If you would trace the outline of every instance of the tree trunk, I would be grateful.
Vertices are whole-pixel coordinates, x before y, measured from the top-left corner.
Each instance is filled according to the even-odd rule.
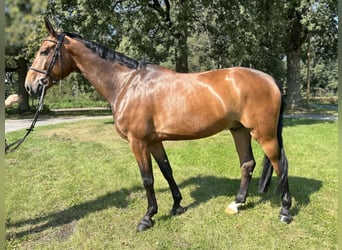
[[[306,40],[308,34],[306,28],[302,25],[303,16],[307,10],[300,7],[300,1],[289,1],[290,5],[287,11],[288,24],[287,31],[287,41],[285,47],[286,54],[287,58],[287,79],[286,102],[288,107],[291,108],[301,106],[301,99],[302,101],[301,92],[300,71],[301,49],[303,44]]]
[[[175,51],[176,53],[175,57],[176,56],[175,60],[176,64],[176,71],[179,72],[187,73],[188,71],[188,46],[187,42],[188,38],[188,31],[189,15],[188,10],[189,12],[189,7],[186,1],[181,1],[177,4],[176,4],[178,11],[175,12],[178,13],[176,17],[176,24],[174,27],[174,34],[176,45]]]
[[[310,98],[311,78],[310,70],[311,56],[311,39],[309,35],[308,39],[308,43],[307,58],[307,83],[306,100],[306,105],[309,106]]]
[[[187,41],[188,35],[188,31],[189,13],[188,15],[189,7],[187,1],[176,1],[174,4],[174,12],[176,13],[174,22],[171,19],[171,8],[169,0],[165,0],[163,5],[157,0],[152,0],[154,1],[149,1],[148,5],[156,11],[157,11],[165,27],[172,37],[175,47],[174,55],[175,57],[175,68],[177,72],[188,72],[188,48]]]
[[[185,30],[179,33],[177,37],[176,46],[176,53],[175,57],[176,67],[176,71],[179,72],[187,73],[188,71],[188,54],[187,37],[187,33],[186,28]]]
[[[29,102],[29,95],[26,90],[25,87],[25,80],[27,72],[27,63],[25,59],[24,58],[20,58],[17,62],[19,68],[17,72],[18,74],[18,90],[19,94],[22,98],[22,100],[19,104],[18,110],[21,112],[24,112],[29,110],[30,109]]]
[[[286,98],[287,107],[292,108],[299,106],[300,106],[301,100],[301,95],[300,90],[301,92],[300,77],[300,49],[296,49],[298,50],[293,50],[288,52],[287,55],[287,81]]]

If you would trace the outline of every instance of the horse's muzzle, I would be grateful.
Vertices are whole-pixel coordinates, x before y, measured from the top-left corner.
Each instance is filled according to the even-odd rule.
[[[28,93],[31,97],[36,98],[38,97],[39,98],[42,94],[44,86],[42,82],[40,81],[33,87],[31,84],[25,83],[25,88]]]

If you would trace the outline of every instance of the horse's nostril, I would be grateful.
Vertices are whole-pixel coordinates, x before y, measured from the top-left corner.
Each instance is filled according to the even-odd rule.
[[[31,89],[30,85],[26,84],[25,83],[25,88],[28,93],[30,94],[31,93]]]

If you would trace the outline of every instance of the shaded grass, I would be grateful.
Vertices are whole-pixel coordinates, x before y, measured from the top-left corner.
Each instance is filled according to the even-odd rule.
[[[284,142],[290,166],[290,187],[293,194],[293,206],[291,211],[296,219],[289,225],[284,225],[278,222],[280,199],[272,194],[278,179],[274,175],[269,193],[261,195],[257,194],[257,183],[263,155],[258,145],[253,142],[254,154],[258,164],[251,183],[247,204],[240,213],[234,216],[229,216],[224,213],[225,206],[234,199],[239,186],[240,174],[237,156],[232,138],[228,131],[224,131],[210,138],[192,141],[165,142],[165,146],[174,171],[174,175],[183,195],[183,206],[187,207],[187,213],[177,217],[169,217],[172,200],[167,184],[155,163],[154,168],[156,194],[159,206],[159,213],[155,216],[156,224],[152,229],[142,233],[135,233],[136,225],[146,209],[146,200],[137,165],[127,143],[118,137],[110,120],[103,120],[55,125],[47,127],[39,127],[16,152],[6,156],[6,188],[7,248],[26,249],[233,249],[337,249],[337,122],[321,122],[306,120],[285,119]],[[10,142],[22,135],[22,130],[5,135]]]

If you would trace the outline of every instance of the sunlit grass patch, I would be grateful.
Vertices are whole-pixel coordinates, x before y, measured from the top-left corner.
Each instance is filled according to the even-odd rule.
[[[281,224],[278,220],[280,205],[280,197],[272,195],[277,181],[276,175],[272,179],[272,184],[269,193],[261,195],[257,193],[257,184],[263,156],[262,152],[257,143],[252,142],[257,165],[250,187],[247,203],[240,213],[234,216],[229,216],[224,213],[225,207],[234,199],[239,186],[240,176],[239,161],[232,138],[229,131],[224,131],[212,137],[194,141],[180,141],[164,142],[175,177],[183,196],[182,204],[188,209],[183,215],[175,217],[168,215],[173,201],[167,184],[154,161],[155,188],[160,212],[154,217],[156,222],[152,229],[142,233],[135,233],[136,225],[146,211],[147,204],[137,164],[126,142],[118,136],[110,119],[69,123],[37,128],[16,152],[6,155],[6,188],[7,248],[26,249],[207,249],[283,249],[287,248],[300,249],[337,249],[337,123],[286,119],[283,133],[286,152],[289,160],[290,189],[293,195],[293,206],[291,210],[295,220],[289,225]],[[21,136],[23,131],[6,134],[6,138],[11,142]]]

